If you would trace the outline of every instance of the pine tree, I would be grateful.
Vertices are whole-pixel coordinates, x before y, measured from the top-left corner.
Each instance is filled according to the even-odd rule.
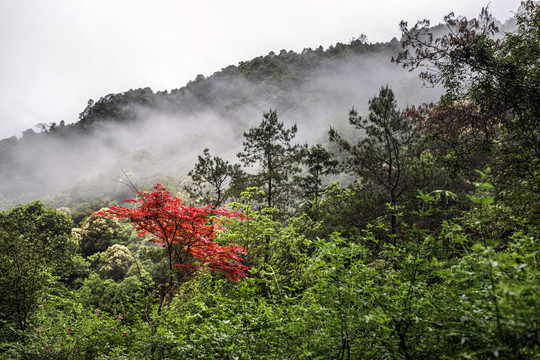
[[[321,197],[322,177],[328,175],[335,175],[337,172],[338,160],[336,160],[331,152],[324,148],[320,143],[305,150],[302,163],[306,168],[306,174],[296,178],[306,197],[312,200],[316,201]]]
[[[286,129],[283,122],[279,122],[277,112],[272,110],[263,114],[263,118],[259,126],[249,129],[249,131],[244,133],[245,141],[243,142],[244,150],[236,155],[245,166],[255,166],[259,169],[256,177],[259,185],[265,189],[266,205],[271,207],[285,204],[290,197],[291,184],[289,180],[292,176],[300,171],[298,164],[301,147],[300,145],[291,145],[291,141],[295,136],[297,129],[296,124],[289,129]]]
[[[187,174],[193,179],[193,184],[184,186],[184,188],[192,198],[200,198],[205,203],[212,203],[212,205],[218,207],[223,204],[226,199],[231,183],[235,181],[241,171],[239,163],[233,165],[217,156],[211,157],[209,149],[205,148],[202,156],[198,155],[198,161],[193,169]]]
[[[369,114],[367,118],[360,117],[354,108],[350,111],[349,122],[357,129],[365,131],[365,137],[355,145],[346,140],[334,129],[330,129],[330,140],[336,143],[341,151],[347,153],[348,157],[345,165],[349,172],[358,176],[363,184],[371,185],[377,187],[386,193],[384,201],[389,204],[391,209],[395,209],[396,204],[408,187],[407,178],[407,160],[410,156],[410,150],[416,139],[416,128],[401,113],[397,108],[395,97],[392,90],[387,86],[380,89],[379,96],[372,98],[369,102]],[[391,211],[390,216],[392,233],[396,233],[397,223],[395,212]]]

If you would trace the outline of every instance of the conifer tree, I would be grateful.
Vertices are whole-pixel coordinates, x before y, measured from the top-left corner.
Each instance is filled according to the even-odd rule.
[[[266,200],[266,204],[271,207],[285,203],[286,198],[290,198],[291,185],[289,181],[292,176],[300,171],[298,164],[300,156],[301,145],[291,145],[291,141],[295,136],[297,129],[296,124],[286,130],[283,122],[279,122],[276,111],[272,110],[263,114],[263,118],[259,126],[250,128],[249,131],[244,133],[245,141],[243,142],[244,150],[236,155],[245,166],[256,166],[259,170],[256,177],[259,185],[264,187]]]
[[[212,203],[212,205],[218,207],[223,204],[226,198],[229,183],[237,178],[241,171],[239,163],[233,165],[217,156],[210,157],[209,149],[205,148],[202,156],[198,155],[198,161],[193,169],[187,174],[193,179],[193,185],[184,187],[191,197],[202,199],[204,203]]]
[[[320,198],[320,194],[322,185],[322,177],[328,175],[333,175],[337,173],[337,167],[339,163],[333,156],[331,152],[324,148],[320,143],[308,149],[306,149],[301,163],[306,167],[307,173],[303,176],[297,178],[301,188],[306,196],[316,201]]]
[[[396,204],[408,187],[407,178],[407,159],[411,154],[410,150],[416,139],[416,128],[401,113],[397,108],[395,97],[392,90],[387,86],[381,88],[378,96],[369,100],[369,114],[367,118],[362,118],[354,108],[350,111],[349,122],[357,129],[365,131],[365,137],[356,144],[352,144],[341,136],[335,129],[331,128],[330,133],[330,140],[336,143],[340,151],[347,153],[348,155],[345,165],[349,172],[358,176],[360,181],[364,184],[378,187],[386,194],[384,199],[385,203],[389,203],[391,209],[395,209]],[[396,233],[397,223],[396,213],[392,210],[390,215],[392,233]]]

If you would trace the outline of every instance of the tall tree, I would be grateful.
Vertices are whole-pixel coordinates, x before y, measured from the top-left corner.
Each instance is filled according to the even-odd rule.
[[[243,266],[241,256],[246,250],[234,244],[224,248],[212,241],[217,235],[217,230],[225,230],[221,225],[225,218],[237,217],[242,219],[245,215],[210,206],[199,208],[187,206],[179,199],[170,195],[169,191],[158,183],[153,187],[154,192],[138,192],[140,199],[127,200],[136,206],[131,208],[115,206],[97,212],[92,216],[110,216],[114,218],[125,219],[132,223],[139,236],[152,235],[154,242],[165,247],[168,252],[169,267],[171,274],[169,283],[174,284],[175,274],[177,280],[181,281],[193,275],[197,270],[204,268],[223,273],[230,279],[234,281],[240,281],[246,274],[247,267]]]
[[[279,122],[276,111],[272,110],[263,114],[263,118],[259,126],[250,128],[248,132],[244,132],[245,141],[243,142],[244,150],[236,155],[245,166],[257,166],[259,170],[257,176],[260,183],[264,186],[265,190],[266,204],[271,207],[284,203],[288,195],[287,191],[290,186],[290,181],[291,176],[300,171],[298,164],[301,146],[297,144],[293,145],[290,143],[297,133],[297,128],[295,124],[291,128],[286,129],[283,122]]]
[[[416,128],[402,114],[397,108],[395,97],[392,90],[387,86],[381,88],[378,96],[369,100],[369,114],[367,118],[360,117],[354,108],[350,111],[349,122],[357,129],[365,131],[365,137],[356,144],[352,144],[341,136],[335,129],[331,128],[329,133],[331,141],[336,143],[340,151],[347,153],[346,166],[350,173],[358,175],[362,184],[379,186],[386,194],[384,201],[394,209],[399,199],[407,189],[407,159],[410,155],[410,150],[416,139]],[[392,233],[396,233],[397,219],[393,209],[390,213]]]
[[[128,200],[134,207],[113,206],[93,214],[93,216],[108,216],[129,221],[140,236],[151,235],[155,243],[164,247],[167,251],[169,270],[169,278],[167,284],[159,284],[156,290],[159,294],[158,315],[161,315],[164,304],[174,292],[177,286],[199,271],[205,269],[222,273],[233,281],[238,282],[247,275],[247,266],[242,265],[242,256],[247,250],[237,245],[221,246],[212,240],[216,238],[217,231],[225,230],[222,225],[226,218],[244,218],[245,215],[210,206],[199,208],[187,206],[179,199],[170,195],[169,190],[157,183],[151,192],[137,192],[139,198]],[[143,311],[145,319],[155,335],[160,319],[153,318],[146,305]]]
[[[0,319],[10,322],[20,329],[27,327],[28,319],[46,293],[53,276],[64,278],[68,277],[77,245],[71,238],[72,220],[66,215],[46,207],[38,201],[29,204],[17,206],[9,211],[0,212]]]
[[[479,17],[471,20],[451,14],[444,18],[448,30],[443,36],[436,38],[429,30],[429,21],[424,20],[409,28],[406,22],[401,22],[404,49],[394,61],[409,69],[422,68],[421,76],[428,84],[443,84],[446,90],[443,105],[465,102],[484,119],[501,127],[500,137],[493,142],[494,151],[503,154],[496,161],[496,179],[500,186],[499,197],[514,201],[526,211],[536,211],[532,200],[540,194],[538,162],[540,155],[540,63],[540,3],[533,1],[525,1],[518,17],[516,32],[495,36],[498,30],[491,14],[484,8]],[[483,127],[486,121],[474,121],[475,129]]]
[[[323,176],[336,174],[339,161],[335,159],[332,153],[326,149],[320,144],[318,144],[304,151],[302,163],[306,168],[307,173],[303,176],[297,177],[297,179],[306,196],[315,201],[319,200],[322,184],[322,178]]]
[[[207,204],[211,202],[213,206],[219,207],[226,199],[226,191],[231,180],[235,179],[241,170],[239,164],[233,165],[217,156],[211,157],[209,149],[205,148],[202,156],[198,155],[198,161],[193,169],[187,174],[193,179],[193,185],[188,185],[184,187],[193,198],[200,198]]]

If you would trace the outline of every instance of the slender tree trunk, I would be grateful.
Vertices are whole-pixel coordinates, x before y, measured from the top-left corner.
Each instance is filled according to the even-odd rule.
[[[218,188],[217,191],[217,199],[215,205],[215,207],[219,207],[221,200],[221,188]]]
[[[390,143],[390,140],[387,136],[387,149],[389,157],[388,170],[388,185],[390,189],[390,193],[391,215],[391,231],[392,235],[395,235],[397,231],[397,227],[396,223],[397,221],[394,209],[396,197],[395,192],[395,188],[392,181],[393,175],[393,162],[392,151]],[[396,243],[395,237],[392,237],[392,243],[395,247]]]
[[[268,207],[272,207],[272,183],[273,169],[272,158],[269,154],[267,157],[268,167],[268,186],[267,203]]]

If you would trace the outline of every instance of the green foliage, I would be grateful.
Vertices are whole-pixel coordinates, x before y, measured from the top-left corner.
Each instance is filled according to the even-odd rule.
[[[130,308],[131,304],[140,294],[139,290],[142,284],[138,276],[133,275],[125,278],[121,282],[116,282],[111,279],[103,279],[97,274],[92,274],[85,279],[83,285],[78,291],[83,304],[89,308],[97,308],[110,313],[124,313]]]
[[[0,319],[14,324],[20,329],[26,328],[28,320],[46,292],[54,277],[61,280],[68,281],[75,267],[74,260],[76,244],[70,237],[72,222],[66,215],[46,207],[38,201],[30,204],[16,207],[8,211],[0,213],[0,278]]]
[[[123,279],[126,275],[133,261],[133,257],[131,253],[128,248],[122,245],[117,244],[108,248],[105,253],[104,262],[103,266],[99,269],[100,273],[107,277],[114,279],[116,281]]]
[[[270,208],[266,207],[260,210],[255,210],[251,204],[233,203],[228,206],[233,210],[247,215],[247,220],[234,220],[228,227],[228,231],[221,233],[217,242],[225,244],[234,243],[246,248],[248,251],[243,261],[250,269],[250,275],[261,280],[261,289],[263,293],[280,293],[280,286],[293,287],[297,279],[300,253],[304,253],[308,250],[309,242],[303,234],[300,228],[309,226],[314,229],[317,225],[305,217],[291,218],[285,225],[275,219],[279,212],[278,208]],[[243,200],[246,202],[257,194],[247,191],[243,195]],[[277,281],[285,283],[278,286]],[[301,225],[305,221],[310,225]]]
[[[140,106],[150,106],[154,104],[156,96],[150,88],[132,90],[119,94],[110,94],[101,98],[95,103],[91,98],[88,102],[88,105],[83,112],[79,114],[79,121],[76,126],[78,129],[88,130],[97,122],[109,118],[113,118],[117,121],[132,121],[136,119]]]
[[[129,274],[138,276],[141,278],[145,278],[147,273],[149,275],[151,280],[157,284],[162,284],[166,283],[169,277],[169,269],[168,254],[166,248],[160,247],[154,247],[144,246],[139,249],[137,256],[138,262],[134,263],[127,273]]]
[[[121,314],[109,314],[98,309],[85,309],[75,298],[51,298],[47,305],[41,307],[33,328],[26,333],[23,341],[19,343],[4,344],[0,350],[4,359],[105,359],[113,357],[120,359],[130,359],[135,358],[127,355],[138,333],[142,334],[144,330],[126,326],[130,319]]]
[[[321,222],[321,226],[317,229],[314,229],[314,235],[325,238],[336,232],[342,233],[346,237],[353,237],[360,232],[367,224],[375,222],[377,218],[385,215],[385,209],[380,209],[374,205],[382,194],[378,191],[372,189],[358,184],[352,184],[344,189],[339,182],[333,182],[323,189],[323,198],[318,202],[307,212],[311,218]]]
[[[73,207],[72,214],[72,218],[75,224],[79,224],[80,223],[97,210],[101,207],[100,205],[97,209],[95,204],[91,204],[88,202],[78,200],[80,201],[75,201],[76,205]]]
[[[498,39],[493,36],[498,30],[490,13],[484,8],[478,19],[469,20],[463,17],[448,15],[445,19],[449,32],[438,39],[428,30],[429,22],[425,20],[408,29],[406,22],[401,25],[405,40],[404,46],[411,46],[415,51],[404,50],[395,60],[405,67],[415,68],[424,65],[421,77],[432,84],[442,83],[447,91],[442,102],[443,106],[465,105],[469,109],[455,117],[461,124],[466,117],[473,130],[463,133],[470,137],[479,133],[484,135],[497,155],[495,160],[500,176],[497,176],[499,195],[509,202],[516,204],[515,211],[529,214],[534,213],[540,191],[538,179],[538,159],[540,155],[540,74],[538,70],[540,60],[540,21],[540,4],[531,0],[523,3],[523,12],[517,16],[517,30]],[[501,131],[495,131],[496,138],[490,129],[501,127]]]
[[[87,218],[80,228],[73,229],[74,238],[76,239],[79,245],[79,249],[84,256],[88,257],[98,252],[102,252],[108,249],[120,236],[121,226],[118,220],[113,218],[102,216],[93,216]]]

